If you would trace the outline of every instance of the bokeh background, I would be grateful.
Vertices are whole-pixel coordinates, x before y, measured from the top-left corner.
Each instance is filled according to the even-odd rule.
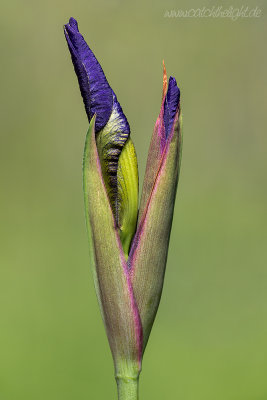
[[[97,303],[90,270],[84,218],[81,171],[84,140],[88,125],[77,83],[63,33],[63,26],[71,15],[79,20],[79,27],[98,58],[129,120],[138,155],[141,184],[143,178],[147,151],[154,124],[160,108],[162,84],[162,61],[164,57],[168,74],[176,77],[181,89],[184,120],[184,150],[163,297],[144,359],[140,390],[141,399],[226,400],[267,400],[267,337],[266,166],[266,72],[267,66],[266,47],[267,21],[264,1],[155,1],[83,0],[69,1],[3,0],[1,10],[0,38],[1,52],[1,165],[0,340],[0,400],[55,400],[116,399],[116,391],[112,361]],[[260,18],[241,18],[235,21],[225,18],[164,18],[166,10],[230,5],[256,7],[262,10]]]

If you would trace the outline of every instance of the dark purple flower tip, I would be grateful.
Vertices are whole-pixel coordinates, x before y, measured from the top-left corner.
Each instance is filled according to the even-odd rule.
[[[164,122],[166,139],[167,139],[172,129],[173,124],[175,116],[179,106],[180,96],[180,91],[177,85],[176,79],[174,77],[170,77],[169,79],[168,88],[164,103]]]
[[[112,111],[113,101],[113,95],[112,90],[108,83],[104,73],[98,61],[80,33],[78,29],[78,23],[74,18],[70,18],[69,23],[64,26],[64,31],[65,35],[71,55],[74,67],[78,80],[86,111],[89,120],[89,122],[95,113],[96,115],[95,129],[97,133],[99,131],[105,126],[109,119]]]

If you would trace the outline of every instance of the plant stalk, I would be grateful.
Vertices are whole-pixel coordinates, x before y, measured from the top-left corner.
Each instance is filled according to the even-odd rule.
[[[139,377],[135,378],[121,377],[116,377],[118,393],[118,400],[138,400],[139,396]]]

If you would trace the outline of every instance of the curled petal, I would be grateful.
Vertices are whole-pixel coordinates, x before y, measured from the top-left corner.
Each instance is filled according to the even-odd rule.
[[[130,128],[127,120],[123,113],[115,94],[113,92],[113,106],[111,115],[107,123],[104,127],[98,134],[96,138],[97,146],[103,175],[115,219],[118,227],[120,227],[121,223],[120,218],[122,204],[121,201],[120,188],[118,178],[119,159],[126,144],[130,139]],[[135,156],[135,167],[137,171],[137,162]],[[138,187],[138,177],[136,183]]]
[[[166,69],[165,64],[163,59],[163,82],[162,99],[162,103],[164,100],[166,95],[168,84]]]

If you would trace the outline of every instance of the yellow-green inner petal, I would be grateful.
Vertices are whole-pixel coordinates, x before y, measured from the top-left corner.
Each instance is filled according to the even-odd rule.
[[[130,244],[136,229],[138,209],[138,170],[136,152],[132,140],[129,138],[124,147],[119,158],[117,174],[118,193],[119,205],[119,232],[123,248],[126,258],[128,258]]]

